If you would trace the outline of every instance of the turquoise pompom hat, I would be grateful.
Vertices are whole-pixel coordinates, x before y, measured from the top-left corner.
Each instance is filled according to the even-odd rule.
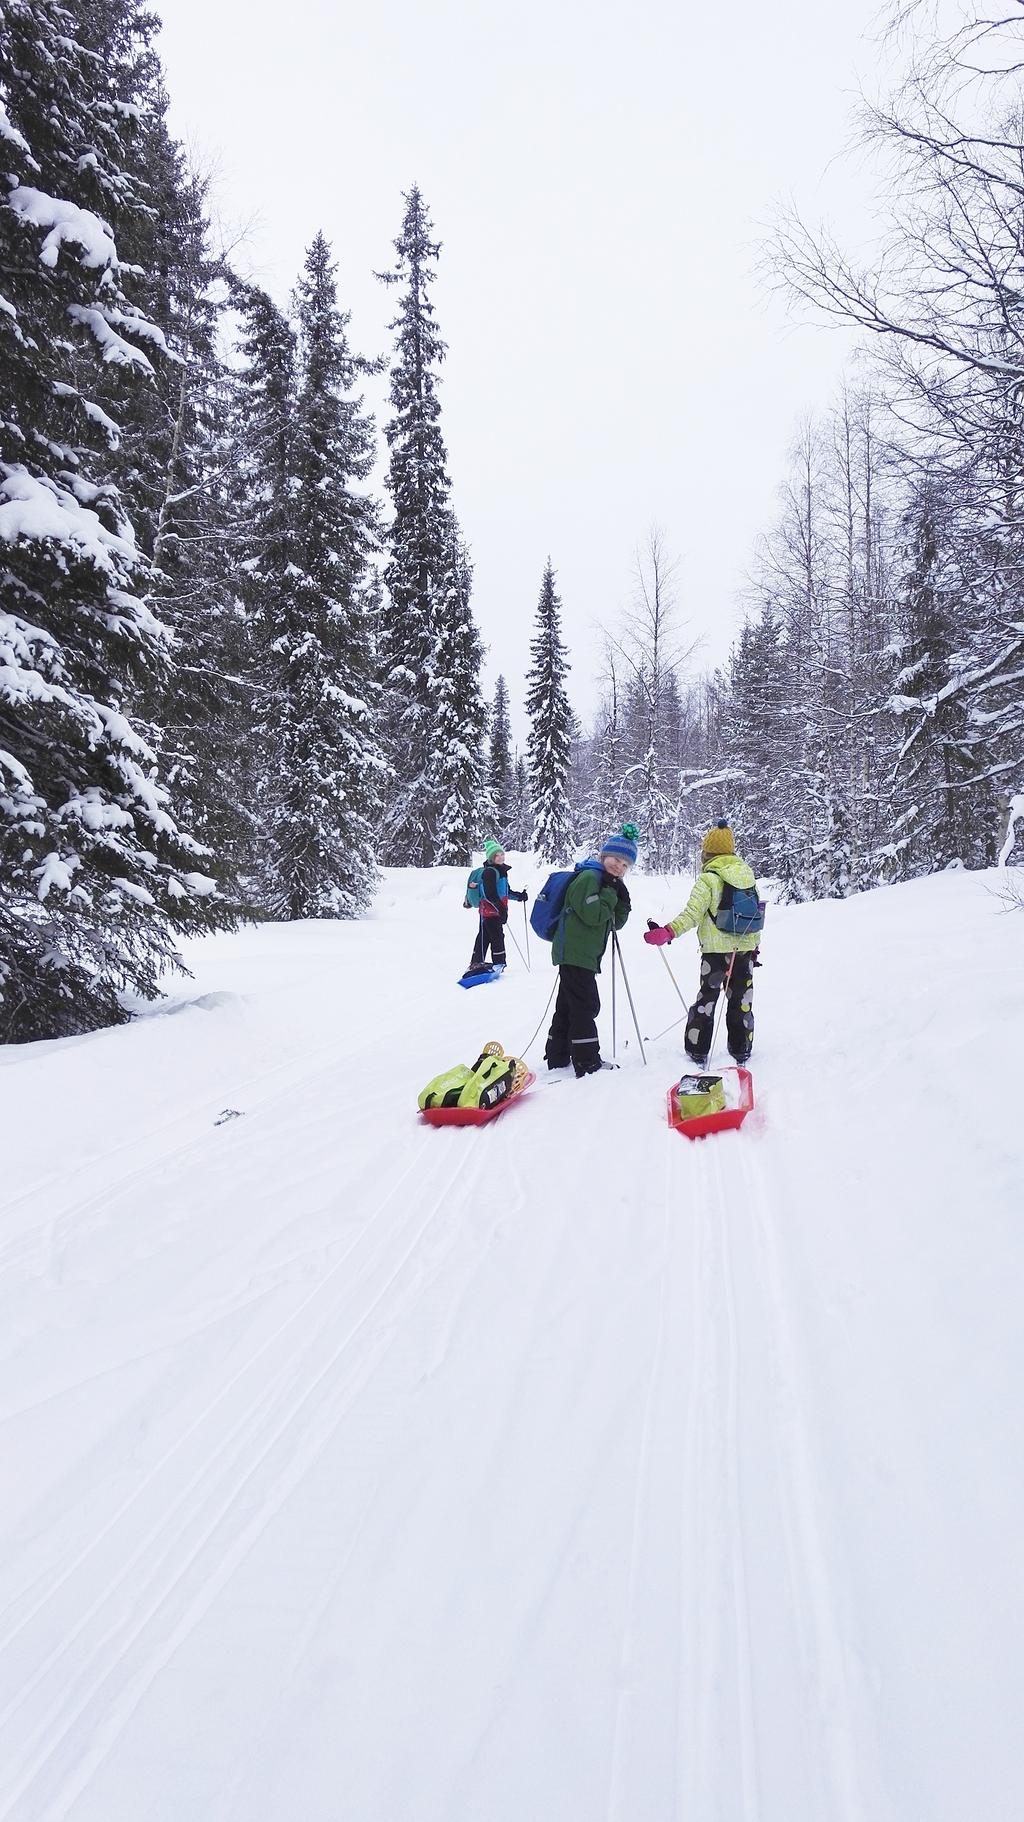
[[[621,857],[632,865],[636,864],[638,849],[638,828],[633,824],[628,822],[623,824],[620,831],[613,834],[603,843],[600,852],[601,856],[614,855]]]

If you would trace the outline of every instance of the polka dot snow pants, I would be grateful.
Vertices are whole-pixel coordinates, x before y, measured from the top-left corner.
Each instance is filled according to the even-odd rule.
[[[707,952],[701,957],[701,979],[697,997],[686,1016],[685,1049],[691,1060],[703,1066],[710,1052],[716,1006],[729,969],[730,955]],[[737,1064],[744,1064],[751,1053],[754,1025],[752,1002],[752,955],[737,953],[730,978],[726,1010],[726,1021],[729,1053]]]

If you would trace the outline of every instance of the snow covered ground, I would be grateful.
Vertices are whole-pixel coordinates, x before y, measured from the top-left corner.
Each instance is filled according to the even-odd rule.
[[[553,974],[539,945],[494,988],[456,988],[472,936],[459,873],[388,873],[372,921],[259,928],[197,944],[171,1005],[118,1032],[0,1052],[3,1135],[0,1241],[0,1818],[76,1822],[1017,1822],[1024,1813],[1024,1454],[1021,1333],[1024,1122],[1020,1105],[1024,916],[1003,913],[996,875],[949,874],[839,903],[772,910],[757,987],[756,1110],[741,1132],[690,1145],[665,1125],[664,1091],[679,1072],[678,1031],[650,1046],[645,1069],[619,995],[620,1071],[582,1082],[543,1077],[530,1097],[483,1131],[432,1131],[416,1121],[415,1094],[426,1078],[497,1038],[516,1051],[540,1021]],[[644,917],[678,912],[685,885],[637,878],[624,953],[644,1034],[680,1012],[658,954],[639,942]],[[696,972],[692,937],[667,952],[687,994]]]

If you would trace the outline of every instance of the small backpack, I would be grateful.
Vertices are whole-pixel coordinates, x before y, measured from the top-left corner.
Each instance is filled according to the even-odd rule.
[[[726,883],[723,887],[720,903],[713,920],[717,929],[725,933],[743,936],[760,933],[764,926],[765,906],[759,899],[756,884],[750,888],[734,887]]]
[[[483,867],[476,867],[469,873],[464,903],[464,907],[476,910],[480,908],[481,900]]]
[[[530,926],[541,940],[553,940],[558,932],[564,911],[566,893],[570,882],[580,870],[580,865],[570,869],[552,871],[534,900],[530,915]]]

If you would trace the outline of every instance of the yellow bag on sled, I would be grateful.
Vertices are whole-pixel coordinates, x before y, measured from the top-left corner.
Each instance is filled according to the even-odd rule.
[[[688,1075],[681,1078],[677,1086],[675,1099],[679,1118],[687,1119],[724,1111],[727,1106],[723,1082],[721,1076],[699,1075]]]
[[[505,1055],[499,1043],[491,1041],[472,1066],[458,1065],[431,1080],[417,1097],[420,1110],[437,1107],[490,1109],[520,1090],[527,1076],[526,1065],[518,1059]]]

